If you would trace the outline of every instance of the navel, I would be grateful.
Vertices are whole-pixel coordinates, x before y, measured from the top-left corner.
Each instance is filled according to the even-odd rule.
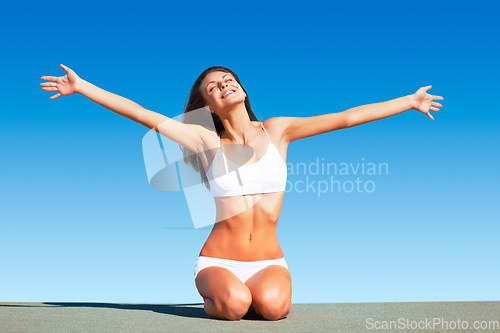
[[[249,241],[253,240],[252,239],[252,235],[250,233],[249,237]]]

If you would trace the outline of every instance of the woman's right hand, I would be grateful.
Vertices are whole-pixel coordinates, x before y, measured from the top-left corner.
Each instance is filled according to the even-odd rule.
[[[83,80],[72,70],[64,65],[60,64],[61,68],[67,73],[65,76],[58,77],[50,76],[42,76],[41,79],[43,80],[54,81],[56,82],[44,82],[39,85],[43,87],[42,89],[46,91],[58,91],[58,94],[50,97],[51,100],[63,96],[68,95],[79,92],[79,88]]]

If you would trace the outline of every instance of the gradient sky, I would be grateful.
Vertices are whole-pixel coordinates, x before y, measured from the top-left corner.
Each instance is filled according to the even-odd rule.
[[[376,184],[373,193],[336,191],[325,193],[287,191],[278,226],[278,237],[292,277],[294,303],[355,302],[474,301],[500,300],[499,237],[499,110],[498,106],[500,45],[496,3],[483,1],[466,4],[448,1],[334,3],[315,1],[299,3],[259,1],[250,3],[192,2],[159,3],[143,1],[133,4],[88,1],[83,4],[34,2],[30,6],[5,3],[0,22],[2,47],[0,132],[2,153],[0,231],[0,302],[108,302],[147,303],[203,302],[194,285],[193,267],[211,228],[194,229],[184,193],[153,190],[148,183],[142,151],[142,139],[149,129],[106,109],[78,94],[49,100],[54,93],[41,90],[42,75],[64,76],[61,62],[89,82],[172,118],[181,114],[192,83],[205,68],[218,64],[236,71],[249,95],[253,110],[260,121],[277,116],[315,116],[412,94],[423,86],[432,85],[431,94],[444,96],[442,111],[433,112],[434,121],[414,109],[386,119],[293,142],[288,149],[288,166],[319,161],[334,163],[387,163],[389,172],[375,175],[333,175],[289,174],[288,181],[356,181]]]

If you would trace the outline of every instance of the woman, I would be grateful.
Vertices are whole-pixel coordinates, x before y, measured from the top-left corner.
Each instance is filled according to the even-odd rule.
[[[432,100],[443,100],[442,96],[434,96],[426,93],[432,86],[421,87],[416,93],[384,102],[360,106],[341,112],[308,117],[273,117],[259,123],[250,107],[248,96],[236,74],[225,67],[216,66],[206,69],[194,83],[185,109],[185,113],[204,107],[212,113],[216,132],[200,125],[180,122],[146,109],[127,99],[101,89],[77,76],[73,70],[61,64],[61,68],[68,74],[62,77],[42,76],[42,80],[54,81],[39,84],[47,91],[58,91],[51,99],[75,93],[79,93],[108,109],[151,128],[195,153],[189,161],[200,173],[202,179],[213,195],[217,211],[217,221],[200,252],[195,265],[195,284],[205,302],[204,309],[209,316],[222,319],[239,320],[250,310],[269,320],[284,318],[290,312],[292,287],[287,264],[277,238],[277,223],[282,205],[286,181],[286,158],[288,146],[292,141],[385,118],[413,108],[434,119],[429,110],[438,111],[442,105]]]

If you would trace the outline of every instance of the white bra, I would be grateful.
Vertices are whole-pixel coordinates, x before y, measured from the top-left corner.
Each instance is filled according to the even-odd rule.
[[[248,194],[254,194],[286,191],[287,167],[278,150],[271,141],[267,132],[261,122],[261,125],[268,139],[268,147],[264,156],[255,163],[242,165],[235,163],[227,158],[220,147],[220,137],[218,136],[219,147],[211,164],[206,174],[210,185],[210,191],[214,197],[236,196]]]

